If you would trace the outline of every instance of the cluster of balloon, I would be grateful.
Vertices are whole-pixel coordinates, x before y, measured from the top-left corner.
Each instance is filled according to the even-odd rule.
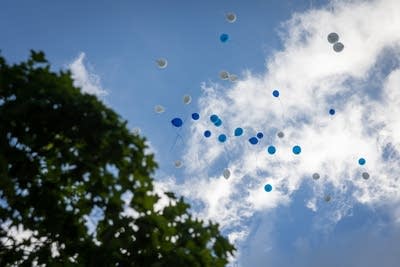
[[[172,126],[176,128],[180,128],[183,126],[184,122],[182,118],[178,117],[173,117],[170,122]],[[155,105],[154,108],[155,113],[160,114],[165,112],[165,110],[164,106],[160,105]],[[184,95],[182,100],[185,105],[189,105],[192,101],[192,97],[191,96],[186,94],[187,95]],[[156,61],[159,68],[165,68],[167,64],[166,60],[164,59],[160,59]],[[175,160],[173,163],[176,168],[180,168],[184,165],[183,164],[182,160]],[[191,116],[192,120],[196,121],[200,119],[200,114],[196,112],[195,112],[191,114]],[[179,134],[178,132],[176,133],[177,137],[175,143],[171,148],[171,150],[172,150],[176,143],[179,137],[182,138]]]
[[[362,176],[362,177],[364,180],[368,180],[370,178],[370,174],[368,172],[364,171],[361,176]],[[366,164],[366,162],[365,158],[359,158],[358,162],[360,166],[362,166]]]
[[[236,14],[232,12],[229,12],[225,14],[225,18],[227,22],[232,23],[234,23],[237,19],[237,18]],[[220,36],[220,40],[222,43],[226,43],[229,39],[229,35],[226,33],[222,33]]]
[[[333,44],[333,50],[336,52],[341,52],[344,48],[344,47],[343,43],[339,42],[339,35],[337,33],[333,32],[331,32],[327,37],[329,43]]]
[[[250,137],[248,141],[249,141],[250,144],[255,145],[259,142],[259,139],[260,141],[263,137],[264,136],[262,132],[259,132],[255,135],[257,136]]]

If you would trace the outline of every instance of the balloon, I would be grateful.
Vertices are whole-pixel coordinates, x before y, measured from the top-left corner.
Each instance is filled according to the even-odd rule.
[[[221,71],[219,74],[219,77],[223,80],[228,80],[230,75],[229,72],[225,71]]]
[[[208,130],[207,129],[204,133],[204,136],[207,138],[211,136],[211,132]]]
[[[272,155],[276,153],[276,148],[272,145],[270,145],[267,149],[268,153]]]
[[[279,91],[278,90],[274,90],[272,94],[273,94],[274,97],[279,97]]]
[[[366,162],[367,161],[363,158],[360,158],[358,161],[359,165],[364,165]]]
[[[176,160],[175,159],[174,164],[176,168],[181,168],[183,166],[183,162],[180,160]]]
[[[219,119],[215,122],[214,123],[215,126],[218,127],[222,125],[222,120],[218,118]]]
[[[255,137],[251,137],[249,140],[250,143],[254,145],[258,143],[258,139]]]
[[[228,179],[230,177],[231,173],[229,169],[227,167],[225,170],[224,168],[223,174],[224,178]]]
[[[338,34],[334,32],[333,32],[329,34],[328,34],[327,38],[329,43],[334,44],[334,43],[338,42],[339,38]]]
[[[325,201],[328,202],[331,200],[331,196],[330,195],[326,195],[324,198]]]
[[[164,112],[165,112],[165,108],[164,107],[160,105],[156,105],[154,108],[154,111],[159,114],[160,114]]]
[[[235,13],[231,12],[229,14],[228,12],[225,16],[226,20],[230,23],[234,23],[236,21],[237,17]]]
[[[236,136],[241,136],[243,133],[243,129],[239,127],[235,129],[234,134]]]
[[[314,180],[318,180],[320,177],[319,173],[314,173],[312,176],[312,177]]]
[[[168,63],[166,59],[162,58],[158,59],[156,61],[157,66],[161,69],[163,69],[167,67]]]
[[[183,99],[183,103],[186,104],[190,104],[192,100],[191,96],[189,95],[184,95]]]
[[[214,123],[220,118],[216,115],[214,114],[210,116],[210,121]]]
[[[176,127],[181,127],[183,123],[182,119],[178,118],[175,118],[171,120],[172,125]]]
[[[231,74],[229,77],[229,78],[231,82],[236,82],[238,80],[238,76],[234,74]]]
[[[334,44],[333,47],[334,51],[336,52],[340,52],[344,49],[344,45],[340,42],[338,42]]]
[[[220,41],[224,43],[228,41],[229,37],[229,35],[225,33],[224,33],[220,35]]]
[[[221,134],[218,136],[218,140],[222,143],[225,142],[227,138],[225,134]]]
[[[283,138],[284,137],[284,133],[280,131],[280,132],[277,133],[277,135],[279,138]]]
[[[264,187],[264,190],[267,192],[271,192],[272,190],[272,185],[268,184],[267,183]]]
[[[335,109],[330,109],[329,112],[330,115],[334,115],[335,113]]]
[[[192,113],[192,115],[191,115],[193,120],[198,120],[200,117],[198,113]]]
[[[296,154],[297,155],[301,153],[301,147],[297,145],[295,146],[294,146],[292,150],[294,154]]]
[[[257,134],[257,138],[260,139],[262,139],[264,135],[263,134],[262,132],[258,132]]]
[[[139,135],[141,131],[142,130],[138,127],[133,127],[135,128],[132,128],[131,132],[135,135]]]
[[[370,176],[368,172],[363,172],[362,174],[362,178],[366,180],[367,180],[371,177]]]

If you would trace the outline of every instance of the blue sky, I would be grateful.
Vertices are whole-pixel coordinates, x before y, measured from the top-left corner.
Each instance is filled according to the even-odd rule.
[[[85,91],[95,94],[128,121],[131,128],[138,127],[147,138],[160,166],[155,176],[157,191],[172,190],[185,197],[192,205],[197,216],[219,222],[223,231],[238,247],[238,252],[232,260],[231,266],[398,266],[400,255],[396,249],[400,244],[399,174],[400,170],[400,119],[396,116],[400,110],[400,53],[400,4],[397,0],[365,1],[167,1],[84,1],[36,1],[3,1],[0,11],[1,53],[12,63],[26,59],[30,49],[43,50],[55,69],[70,68],[77,84]],[[329,32],[337,32],[345,48],[341,53],[335,53],[326,39]],[[218,76],[222,69],[239,76],[238,82],[222,81]],[[214,127],[207,118],[212,114],[218,114],[223,121],[222,127]],[[264,138],[254,147],[247,139],[260,131],[264,133]],[[181,130],[171,126],[170,119],[180,117],[185,120]],[[160,70],[154,62],[159,58],[167,58],[168,67]],[[227,12],[237,13],[237,21],[229,24],[224,18]],[[245,128],[244,136],[236,138],[231,135],[238,126]],[[228,141],[222,144],[215,139],[221,133],[228,134]],[[295,144],[302,146],[302,152],[296,156],[290,151]],[[271,144],[277,148],[277,154],[268,155],[265,150]],[[184,106],[182,98],[186,93],[192,97],[192,103]],[[153,107],[158,104],[165,107],[165,113],[156,114]],[[190,121],[191,112],[200,112],[200,121]],[[221,33],[230,34],[226,44],[218,41]],[[225,167],[232,173],[228,180],[221,177]],[[273,191],[268,193],[262,189],[267,182],[273,185]],[[206,140],[202,133],[207,129],[212,130],[212,137]],[[184,167],[176,169],[172,163],[181,159]],[[361,179],[363,171],[370,173],[370,180]],[[357,162],[362,156],[368,162],[361,167]],[[278,99],[271,96],[274,89],[281,91]],[[275,136],[279,130],[286,134],[281,140]],[[310,177],[317,171],[322,178],[315,180]],[[336,112],[333,117],[328,112],[332,107]],[[329,194],[331,201],[323,201]]]

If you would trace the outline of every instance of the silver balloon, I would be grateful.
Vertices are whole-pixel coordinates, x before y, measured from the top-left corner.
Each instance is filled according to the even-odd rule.
[[[340,42],[338,42],[334,44],[333,47],[334,51],[336,52],[340,52],[344,49],[344,45]]]
[[[133,127],[135,128],[132,128],[131,132],[136,135],[139,135],[141,131],[142,130],[138,127]]]
[[[314,180],[318,180],[320,177],[319,173],[314,173],[312,176],[312,177]]]
[[[165,112],[165,108],[164,107],[160,105],[156,105],[154,108],[154,111],[159,114],[160,114],[164,112]]]
[[[238,80],[238,76],[234,74],[232,74],[229,76],[229,80],[232,82],[236,82]]]
[[[223,80],[228,80],[230,75],[229,72],[225,71],[221,71],[219,74],[219,77]]]
[[[225,179],[228,179],[230,177],[231,173],[229,169],[227,167],[225,170],[224,168],[223,175]]]
[[[235,13],[231,12],[229,14],[228,12],[225,16],[226,20],[230,23],[234,23],[236,21],[237,17]]]
[[[189,95],[184,95],[183,99],[183,103],[186,104],[190,104],[192,100],[191,96]]]
[[[368,172],[363,172],[362,174],[362,178],[366,180],[367,180],[371,177],[370,176]]]
[[[176,168],[181,168],[183,166],[183,162],[180,160],[176,160],[175,159],[174,164]]]
[[[324,199],[326,202],[330,202],[331,200],[331,196],[330,195],[326,195],[324,198]]]
[[[163,69],[167,67],[168,63],[166,59],[162,58],[156,60],[156,65],[161,69]]]
[[[284,133],[280,131],[280,132],[277,133],[277,135],[279,138],[283,138],[284,137]]]
[[[327,38],[329,43],[333,44],[339,41],[339,35],[337,33],[333,32],[329,34],[328,34]]]

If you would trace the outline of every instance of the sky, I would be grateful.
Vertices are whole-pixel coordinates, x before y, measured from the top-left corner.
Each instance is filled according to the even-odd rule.
[[[400,261],[400,116],[400,1],[396,0],[230,1],[226,0],[188,1],[86,1],[2,1],[0,11],[0,47],[2,55],[10,62],[25,60],[31,49],[44,51],[54,70],[71,69],[76,84],[85,92],[93,94],[127,120],[132,131],[140,129],[160,167],[154,175],[156,192],[173,191],[182,196],[192,205],[191,211],[200,218],[218,222],[222,231],[238,249],[229,266],[327,266],[382,266],[395,267]],[[337,33],[344,49],[337,53],[327,38],[331,31]],[[222,70],[239,77],[236,81],[223,80],[218,76]],[[218,115],[223,124],[217,127],[209,120],[212,114]],[[155,62],[160,58],[168,59],[168,66],[161,70]],[[249,139],[261,131],[263,135],[256,145],[250,144]],[[172,118],[182,118],[184,124],[178,128],[171,124]],[[225,17],[231,11],[238,17],[234,23],[229,23]],[[236,127],[244,128],[243,136],[233,136]],[[159,114],[154,111],[155,105],[162,105],[166,111]],[[184,95],[191,95],[191,104],[183,104]],[[292,150],[295,145],[301,146],[301,154],[294,154]],[[221,42],[219,36],[224,33],[229,35],[227,42]],[[268,146],[274,146],[277,151],[272,155],[267,152]],[[199,121],[190,119],[193,112],[200,114]],[[217,137],[224,133],[228,139],[222,143]],[[203,137],[204,130],[211,130],[211,138]],[[182,162],[181,169],[174,166],[176,159]],[[265,191],[265,184],[273,186],[270,192]],[[226,168],[231,175],[226,179],[223,175]],[[278,97],[273,96],[274,89],[280,92]],[[284,133],[283,139],[277,136],[278,131]],[[312,179],[315,173],[319,173],[319,179]],[[358,164],[361,158],[365,159],[365,164]]]

